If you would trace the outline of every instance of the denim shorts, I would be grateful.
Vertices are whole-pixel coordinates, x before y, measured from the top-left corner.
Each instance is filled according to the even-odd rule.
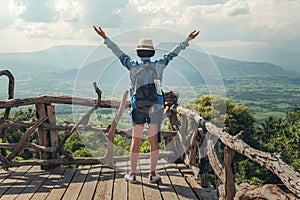
[[[160,109],[154,112],[150,112],[150,113],[140,111],[137,109],[132,109],[131,114],[131,121],[133,125],[138,124],[146,124],[144,123],[153,124],[160,124],[162,123],[163,115],[163,109]]]

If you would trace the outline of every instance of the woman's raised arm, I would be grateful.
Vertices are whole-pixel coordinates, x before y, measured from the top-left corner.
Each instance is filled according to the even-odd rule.
[[[107,37],[105,33],[101,28],[102,27],[98,27],[98,28],[94,26],[93,26],[95,31],[96,31],[98,35],[102,37],[104,39],[108,38]]]

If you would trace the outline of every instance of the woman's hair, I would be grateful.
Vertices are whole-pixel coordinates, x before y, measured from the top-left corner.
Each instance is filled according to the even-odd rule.
[[[142,58],[145,57],[150,57],[154,56],[155,52],[154,50],[137,50],[137,53],[138,57]]]

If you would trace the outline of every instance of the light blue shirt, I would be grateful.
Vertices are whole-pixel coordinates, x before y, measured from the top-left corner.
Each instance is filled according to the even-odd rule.
[[[107,46],[119,59],[123,66],[129,70],[130,72],[130,76],[132,88],[135,88],[135,77],[139,67],[144,66],[150,66],[155,68],[157,73],[157,76],[161,83],[162,83],[163,73],[164,70],[170,61],[180,53],[180,51],[185,49],[189,44],[187,39],[175,46],[171,51],[166,54],[160,59],[153,61],[150,60],[150,58],[142,58],[138,61],[131,58],[119,48],[117,44],[114,43],[111,39],[107,37],[104,42]],[[161,101],[160,99],[159,102]]]

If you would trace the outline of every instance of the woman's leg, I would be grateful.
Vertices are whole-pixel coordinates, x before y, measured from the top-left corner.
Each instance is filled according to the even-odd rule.
[[[131,175],[136,175],[137,164],[138,160],[140,147],[142,142],[142,138],[144,126],[144,124],[136,124],[138,125],[133,125],[133,130],[132,141],[130,155],[131,171]]]
[[[158,139],[157,135],[159,130],[158,131],[159,125],[157,124],[150,124],[148,125],[149,129],[149,135],[148,139],[150,144],[150,174],[151,176],[155,176],[156,168],[159,156],[159,148]]]

